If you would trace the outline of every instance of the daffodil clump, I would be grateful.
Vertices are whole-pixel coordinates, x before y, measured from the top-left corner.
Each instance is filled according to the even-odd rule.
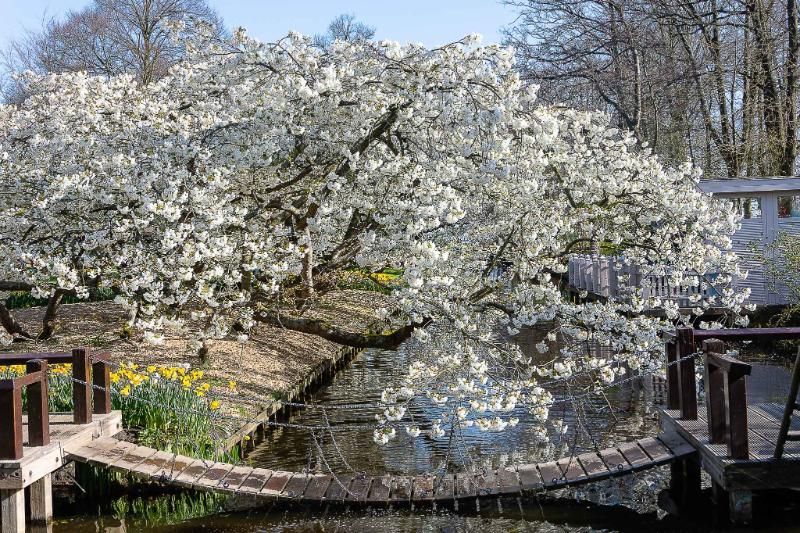
[[[210,397],[211,384],[205,378],[204,370],[191,369],[188,365],[168,366],[149,365],[143,366],[133,363],[122,363],[116,371],[110,373],[112,408],[122,410],[124,427],[138,433],[138,443],[165,450],[207,456],[216,449],[215,442],[218,437],[219,425],[213,423],[214,414],[222,407],[220,401]],[[73,410],[72,389],[72,364],[56,364],[49,367],[49,390],[50,412]],[[25,365],[0,366],[0,379],[13,378],[25,373]],[[226,385],[230,392],[236,392],[236,382],[231,381]],[[27,400],[23,389],[23,403]]]

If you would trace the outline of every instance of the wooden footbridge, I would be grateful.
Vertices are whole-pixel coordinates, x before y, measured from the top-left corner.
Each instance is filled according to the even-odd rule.
[[[350,505],[420,504],[526,494],[595,482],[671,463],[673,497],[678,504],[688,505],[699,496],[701,464],[713,477],[715,498],[730,505],[732,518],[747,522],[752,514],[752,490],[800,487],[800,430],[793,434],[789,429],[800,429],[800,417],[793,414],[793,398],[785,429],[782,405],[747,405],[745,379],[750,366],[724,355],[723,339],[800,338],[800,327],[765,330],[732,330],[706,331],[680,330],[677,338],[667,340],[667,409],[662,412],[662,431],[659,435],[548,462],[440,476],[352,475],[332,475],[262,469],[173,454],[113,438],[122,430],[120,412],[111,410],[108,356],[79,349],[71,353],[0,355],[0,364],[27,364],[28,373],[13,380],[0,380],[0,494],[2,498],[2,533],[25,531],[25,493],[27,487],[31,522],[49,522],[52,518],[50,475],[71,460],[139,476],[144,479],[200,490],[309,503],[342,503]],[[48,414],[47,389],[47,362],[72,362],[74,414]],[[698,408],[695,386],[695,362],[698,341],[703,343],[706,377],[706,408]],[[27,417],[22,414],[21,388],[28,387]],[[790,438],[781,454],[775,452],[782,433]]]

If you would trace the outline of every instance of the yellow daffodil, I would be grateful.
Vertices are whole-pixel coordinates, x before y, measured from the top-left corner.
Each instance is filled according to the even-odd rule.
[[[212,410],[216,410],[220,407],[220,403],[216,400],[212,400],[214,401],[211,401],[210,405],[209,405]]]

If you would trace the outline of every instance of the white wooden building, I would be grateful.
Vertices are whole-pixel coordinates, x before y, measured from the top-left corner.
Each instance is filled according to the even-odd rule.
[[[754,248],[763,250],[766,243],[770,243],[781,233],[800,235],[800,178],[770,178],[700,181],[700,189],[719,197],[731,199],[738,206],[743,217],[741,229],[733,235],[734,248],[741,259],[743,267],[749,271],[748,279],[737,281],[741,286],[751,288],[750,302],[759,305],[778,305],[788,303],[785,289],[765,275],[765,267],[754,257]]]

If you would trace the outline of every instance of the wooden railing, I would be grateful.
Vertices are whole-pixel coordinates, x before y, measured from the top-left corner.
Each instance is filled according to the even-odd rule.
[[[698,295],[704,298],[712,295],[713,289],[703,289],[699,287],[679,287],[670,283],[668,276],[648,274],[641,266],[627,264],[612,256],[575,254],[569,257],[568,264],[568,274],[571,286],[578,290],[585,290],[595,296],[604,298],[625,296],[624,291],[626,287],[643,288],[642,294],[644,298],[655,297],[665,298],[677,301],[681,306],[686,307],[690,306],[690,298],[694,295]]]
[[[747,414],[746,377],[751,371],[750,365],[726,355],[726,341],[757,340],[785,340],[800,339],[800,328],[753,328],[718,330],[696,330],[689,328],[679,328],[675,337],[668,339],[666,344],[667,370],[667,409],[680,410],[681,420],[697,420],[697,400],[694,355],[700,347],[703,355],[706,392],[706,413],[711,443],[726,443],[729,457],[736,459],[745,459],[749,456],[747,425]]]
[[[23,443],[22,390],[27,386],[28,446],[32,447],[43,446],[49,443],[48,364],[72,363],[74,415],[74,424],[89,424],[92,420],[92,413],[107,414],[111,412],[109,355],[105,353],[91,353],[87,348],[78,348],[69,353],[0,354],[0,365],[26,365],[26,374],[16,378],[0,380],[0,460],[14,460],[23,458]]]

